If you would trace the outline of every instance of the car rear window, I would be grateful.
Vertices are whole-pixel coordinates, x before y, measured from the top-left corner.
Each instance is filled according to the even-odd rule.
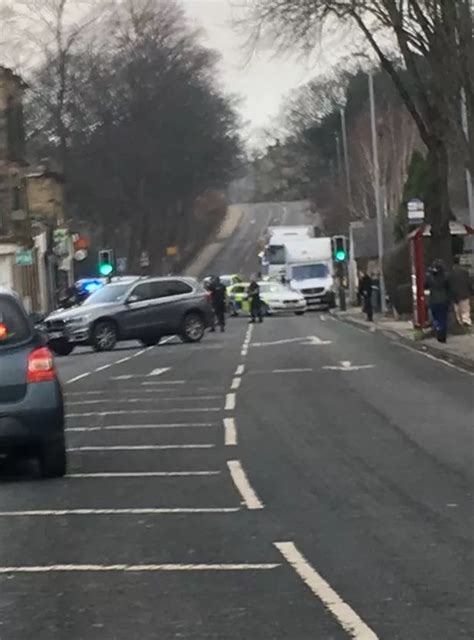
[[[19,305],[12,298],[5,296],[0,296],[0,349],[6,346],[10,346],[22,343],[31,337],[31,328],[25,314]]]

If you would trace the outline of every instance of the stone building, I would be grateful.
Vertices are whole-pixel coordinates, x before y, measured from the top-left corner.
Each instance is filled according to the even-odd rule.
[[[0,67],[0,242],[16,242],[24,245],[31,244],[31,236],[27,209],[25,176],[26,168],[26,159],[25,136],[23,120],[23,96],[26,86],[21,78],[5,67]]]

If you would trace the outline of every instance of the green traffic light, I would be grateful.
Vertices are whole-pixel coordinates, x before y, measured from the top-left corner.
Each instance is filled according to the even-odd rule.
[[[342,262],[343,261],[346,259],[346,255],[345,251],[341,250],[337,250],[335,254],[336,261]]]
[[[105,277],[110,275],[113,271],[113,265],[109,263],[104,263],[99,266],[99,269],[100,275],[105,276]]]

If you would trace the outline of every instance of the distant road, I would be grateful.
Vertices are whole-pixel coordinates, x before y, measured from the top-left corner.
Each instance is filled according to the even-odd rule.
[[[220,274],[232,272],[241,273],[248,276],[259,270],[259,262],[257,257],[258,249],[258,241],[267,227],[273,225],[293,225],[314,224],[318,221],[310,214],[307,200],[298,202],[264,203],[239,205],[244,213],[238,229],[226,243],[223,249],[211,263],[206,270],[206,274]]]

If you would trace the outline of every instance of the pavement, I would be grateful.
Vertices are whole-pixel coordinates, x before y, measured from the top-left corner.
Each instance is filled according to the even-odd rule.
[[[473,374],[417,351],[380,331],[371,332],[326,313],[309,313],[302,317],[273,317],[253,326],[242,317],[229,320],[226,334],[208,334],[200,345],[183,344],[174,338],[146,350],[131,342],[102,355],[85,348],[56,361],[66,398],[69,476],[61,480],[38,481],[33,463],[0,468],[0,640],[316,640],[470,640],[474,637],[473,592],[473,531],[474,433]],[[215,267],[230,273],[253,268],[250,237],[240,229],[237,245],[233,235]],[[251,233],[257,223],[249,210],[244,227]],[[259,216],[274,215],[262,207]]]
[[[474,372],[474,332],[450,335],[446,344],[440,343],[434,338],[424,334],[422,341],[414,330],[412,321],[402,320],[375,315],[374,322],[368,322],[359,307],[352,307],[345,311],[334,310],[335,315],[340,319],[371,331],[381,331],[390,337],[402,340],[405,344],[452,364]]]

